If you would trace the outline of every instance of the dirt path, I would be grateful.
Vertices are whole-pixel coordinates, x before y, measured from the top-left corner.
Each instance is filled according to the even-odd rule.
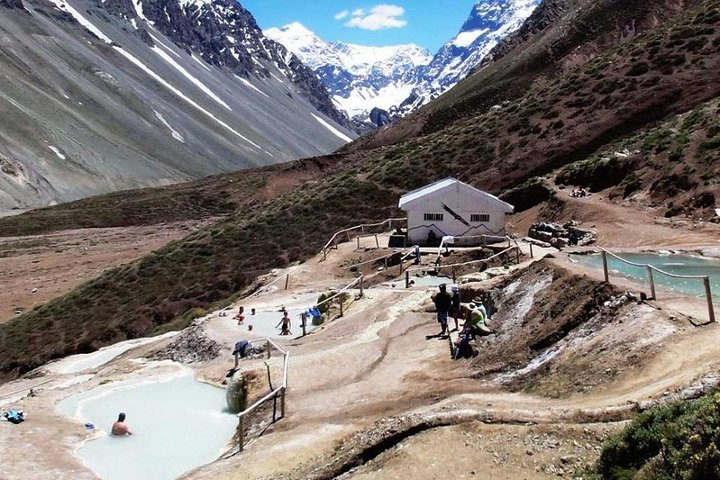
[[[610,202],[605,192],[597,193],[588,198],[571,198],[567,189],[557,191],[557,195],[565,207],[556,212],[555,218],[547,218],[547,207],[541,206],[512,216],[509,220],[509,225],[512,231],[522,236],[526,235],[531,224],[537,221],[540,216],[545,220],[560,222],[572,220],[580,221],[585,226],[593,226],[599,233],[597,244],[609,248],[637,249],[650,248],[685,248],[712,247],[720,249],[720,224],[679,219],[668,219],[658,215],[657,211],[650,209],[637,210]]]

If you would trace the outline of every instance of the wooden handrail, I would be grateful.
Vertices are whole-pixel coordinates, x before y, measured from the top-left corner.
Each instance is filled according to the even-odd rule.
[[[38,387],[51,382],[55,380],[51,379],[48,379],[40,382],[32,386],[22,388],[9,393],[4,394],[0,395],[0,398],[8,398],[23,392],[26,391],[32,390]]]
[[[280,395],[281,409],[280,419],[285,416],[285,398],[288,386],[288,381],[289,359],[290,353],[283,348],[271,339],[266,337],[267,347],[269,356],[271,346],[283,354],[283,367],[282,382],[280,387],[276,388],[239,413],[237,414],[238,422],[238,440],[239,450],[243,452],[244,446],[244,437],[245,429],[244,418],[266,402],[275,399]],[[364,276],[360,275],[358,278],[344,287],[337,293],[317,304],[316,306],[320,306],[333,300],[347,291],[359,283],[361,295],[363,294],[363,286]],[[275,421],[275,417],[273,413],[273,421]],[[342,304],[341,306],[341,315],[342,313]]]
[[[298,266],[293,267],[284,274],[279,276],[274,280],[266,285],[261,287],[255,292],[248,297],[256,296],[266,292],[267,288],[273,285],[283,279],[288,279],[290,274],[294,271],[298,269],[301,265],[296,265]]]
[[[318,303],[314,306],[318,307],[326,303],[328,303],[339,296],[347,291],[354,286],[363,281],[364,277],[362,274],[358,278],[330,297]]]
[[[662,274],[673,278],[686,279],[697,279],[701,280],[709,277],[705,275],[683,275],[670,273],[660,269],[652,265],[648,264],[641,264],[629,261],[601,247],[599,247],[600,250],[621,261],[632,266],[643,268],[650,268]]]
[[[485,259],[476,260],[465,262],[453,264],[441,265],[437,264],[433,267],[420,267],[410,268],[406,270],[409,272],[421,271],[434,270],[438,270],[446,268],[463,266],[480,263],[486,263],[509,252],[514,250],[519,249],[519,246],[511,246],[498,253],[491,256]]]
[[[381,222],[369,224],[364,224],[358,225],[340,230],[336,232],[326,244],[322,247],[321,251],[323,254],[323,261],[326,257],[326,253],[329,248],[332,244],[336,242],[338,236],[344,234],[348,234],[352,231],[360,229],[360,230],[364,231],[365,228],[379,227],[388,224],[391,226],[393,222],[405,222],[408,220],[405,218],[390,218]]]
[[[266,338],[268,353],[269,355],[271,345],[283,354],[283,373],[281,386],[273,390],[269,393],[241,412],[237,414],[238,422],[238,440],[239,450],[243,452],[244,446],[244,435],[245,431],[244,421],[245,417],[251,413],[264,403],[272,399],[276,399],[279,394],[281,397],[281,418],[285,417],[285,399],[288,383],[288,378],[289,352],[284,350],[269,338]]]
[[[649,264],[641,264],[629,261],[599,246],[602,254],[602,259],[604,279],[606,283],[610,283],[609,270],[607,262],[607,254],[618,260],[629,265],[640,268],[646,268],[651,292],[651,298],[655,300],[657,296],[656,291],[653,274],[654,271],[672,278],[698,280],[702,280],[704,284],[709,320],[709,323],[713,323],[716,321],[712,296],[711,287],[709,276],[705,275],[683,275],[670,273]]]

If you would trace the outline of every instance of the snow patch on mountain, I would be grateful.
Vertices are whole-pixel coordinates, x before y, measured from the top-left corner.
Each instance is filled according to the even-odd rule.
[[[353,141],[347,136],[331,125],[323,119],[317,115],[311,113],[312,116],[323,126],[328,130],[339,138],[347,142]]]
[[[412,44],[384,47],[373,47],[335,42],[326,42],[301,24],[296,22],[280,28],[271,28],[265,31],[266,36],[282,44],[296,55],[318,75],[332,95],[333,103],[358,123],[367,123],[373,111],[379,109],[381,114],[374,116],[390,121],[411,112],[451,88],[468,75],[500,41],[518,29],[542,0],[482,0],[475,3],[469,16],[455,37],[449,41],[432,57],[422,48]]]
[[[264,32],[266,36],[282,44],[296,55],[317,74],[331,93],[334,104],[351,116],[367,116],[373,107],[388,108],[401,102],[413,91],[412,78],[418,66],[427,65],[432,58],[428,51],[414,44],[379,47],[358,45],[340,42],[326,42],[301,24],[295,22],[280,28],[270,28]]]

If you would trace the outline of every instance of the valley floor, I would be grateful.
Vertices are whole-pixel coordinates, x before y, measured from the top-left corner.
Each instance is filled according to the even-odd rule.
[[[139,227],[70,230],[35,236],[0,238],[0,322],[7,321],[17,314],[64,294],[80,284],[97,277],[104,271],[139,258],[173,241],[184,237],[209,221],[194,221]]]
[[[606,309],[543,349],[531,350],[516,340],[534,335],[556,319],[538,314],[539,304],[568,294],[567,283],[601,281],[602,272],[588,270],[570,261],[565,253],[535,248],[536,255],[498,277],[463,285],[475,291],[495,289],[505,303],[497,315],[500,333],[480,341],[480,355],[472,360],[451,361],[447,341],[425,338],[438,330],[430,300],[431,290],[421,287],[403,288],[402,282],[374,284],[346,310],[345,316],[327,324],[305,337],[280,342],[291,352],[287,416],[247,444],[245,450],[186,474],[188,479],[313,478],[440,478],[547,479],[572,475],[596,459],[603,439],[641,408],[687,394],[689,387],[712,384],[720,361],[720,328],[717,324],[694,327],[687,316],[702,317],[702,303],[672,298]],[[43,367],[29,377],[0,386],[0,408],[19,407],[30,413],[30,420],[18,426],[0,422],[0,451],[13,462],[0,462],[0,479],[81,479],[94,477],[72,453],[80,442],[90,437],[80,422],[55,413],[55,403],[66,396],[137,375],[171,375],[174,368],[166,363],[140,361],[173,344],[174,336],[132,348],[105,364],[74,373],[63,373],[62,362]],[[354,243],[344,243],[321,263],[319,255],[288,271],[274,272],[277,279],[290,272],[290,290],[276,290],[237,302],[227,317],[216,311],[198,322],[200,336],[223,346],[220,356],[189,364],[199,379],[221,385],[232,360],[228,351],[236,340],[253,336],[231,318],[238,305],[273,311],[349,283],[354,278],[342,265],[357,256]],[[572,217],[599,230],[599,245],[610,249],[683,248],[718,254],[720,231],[718,224],[670,222],[630,208],[609,204],[599,195],[587,200],[563,198],[565,205],[558,218]],[[534,210],[512,218],[517,231],[525,231],[538,214]],[[242,370],[264,375],[263,359],[243,361]],[[162,230],[141,248],[148,249],[180,231]],[[613,282],[619,292],[643,289],[628,281]],[[586,301],[589,294],[580,292],[577,301]],[[143,234],[127,237],[130,245]],[[25,396],[33,385],[35,396]],[[542,252],[555,258],[539,259]],[[277,370],[278,358],[269,363]]]

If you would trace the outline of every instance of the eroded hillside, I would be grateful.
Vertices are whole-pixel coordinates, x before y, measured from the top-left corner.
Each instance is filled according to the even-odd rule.
[[[534,85],[520,98],[484,113],[481,109],[431,134],[374,150],[356,150],[337,157],[335,167],[278,197],[235,212],[211,227],[165,247],[139,261],[113,271],[0,327],[0,370],[11,377],[54,358],[147,333],[195,307],[205,307],[243,290],[261,272],[302,260],[315,253],[334,231],[352,224],[382,219],[396,213],[395,206],[399,194],[451,174],[498,194],[517,187],[521,199],[525,193],[522,187],[534,178],[588,157],[595,151],[671,115],[687,111],[720,94],[720,17],[718,0],[706,0],[685,7],[678,16],[578,66]],[[621,27],[607,27],[618,34]]]

